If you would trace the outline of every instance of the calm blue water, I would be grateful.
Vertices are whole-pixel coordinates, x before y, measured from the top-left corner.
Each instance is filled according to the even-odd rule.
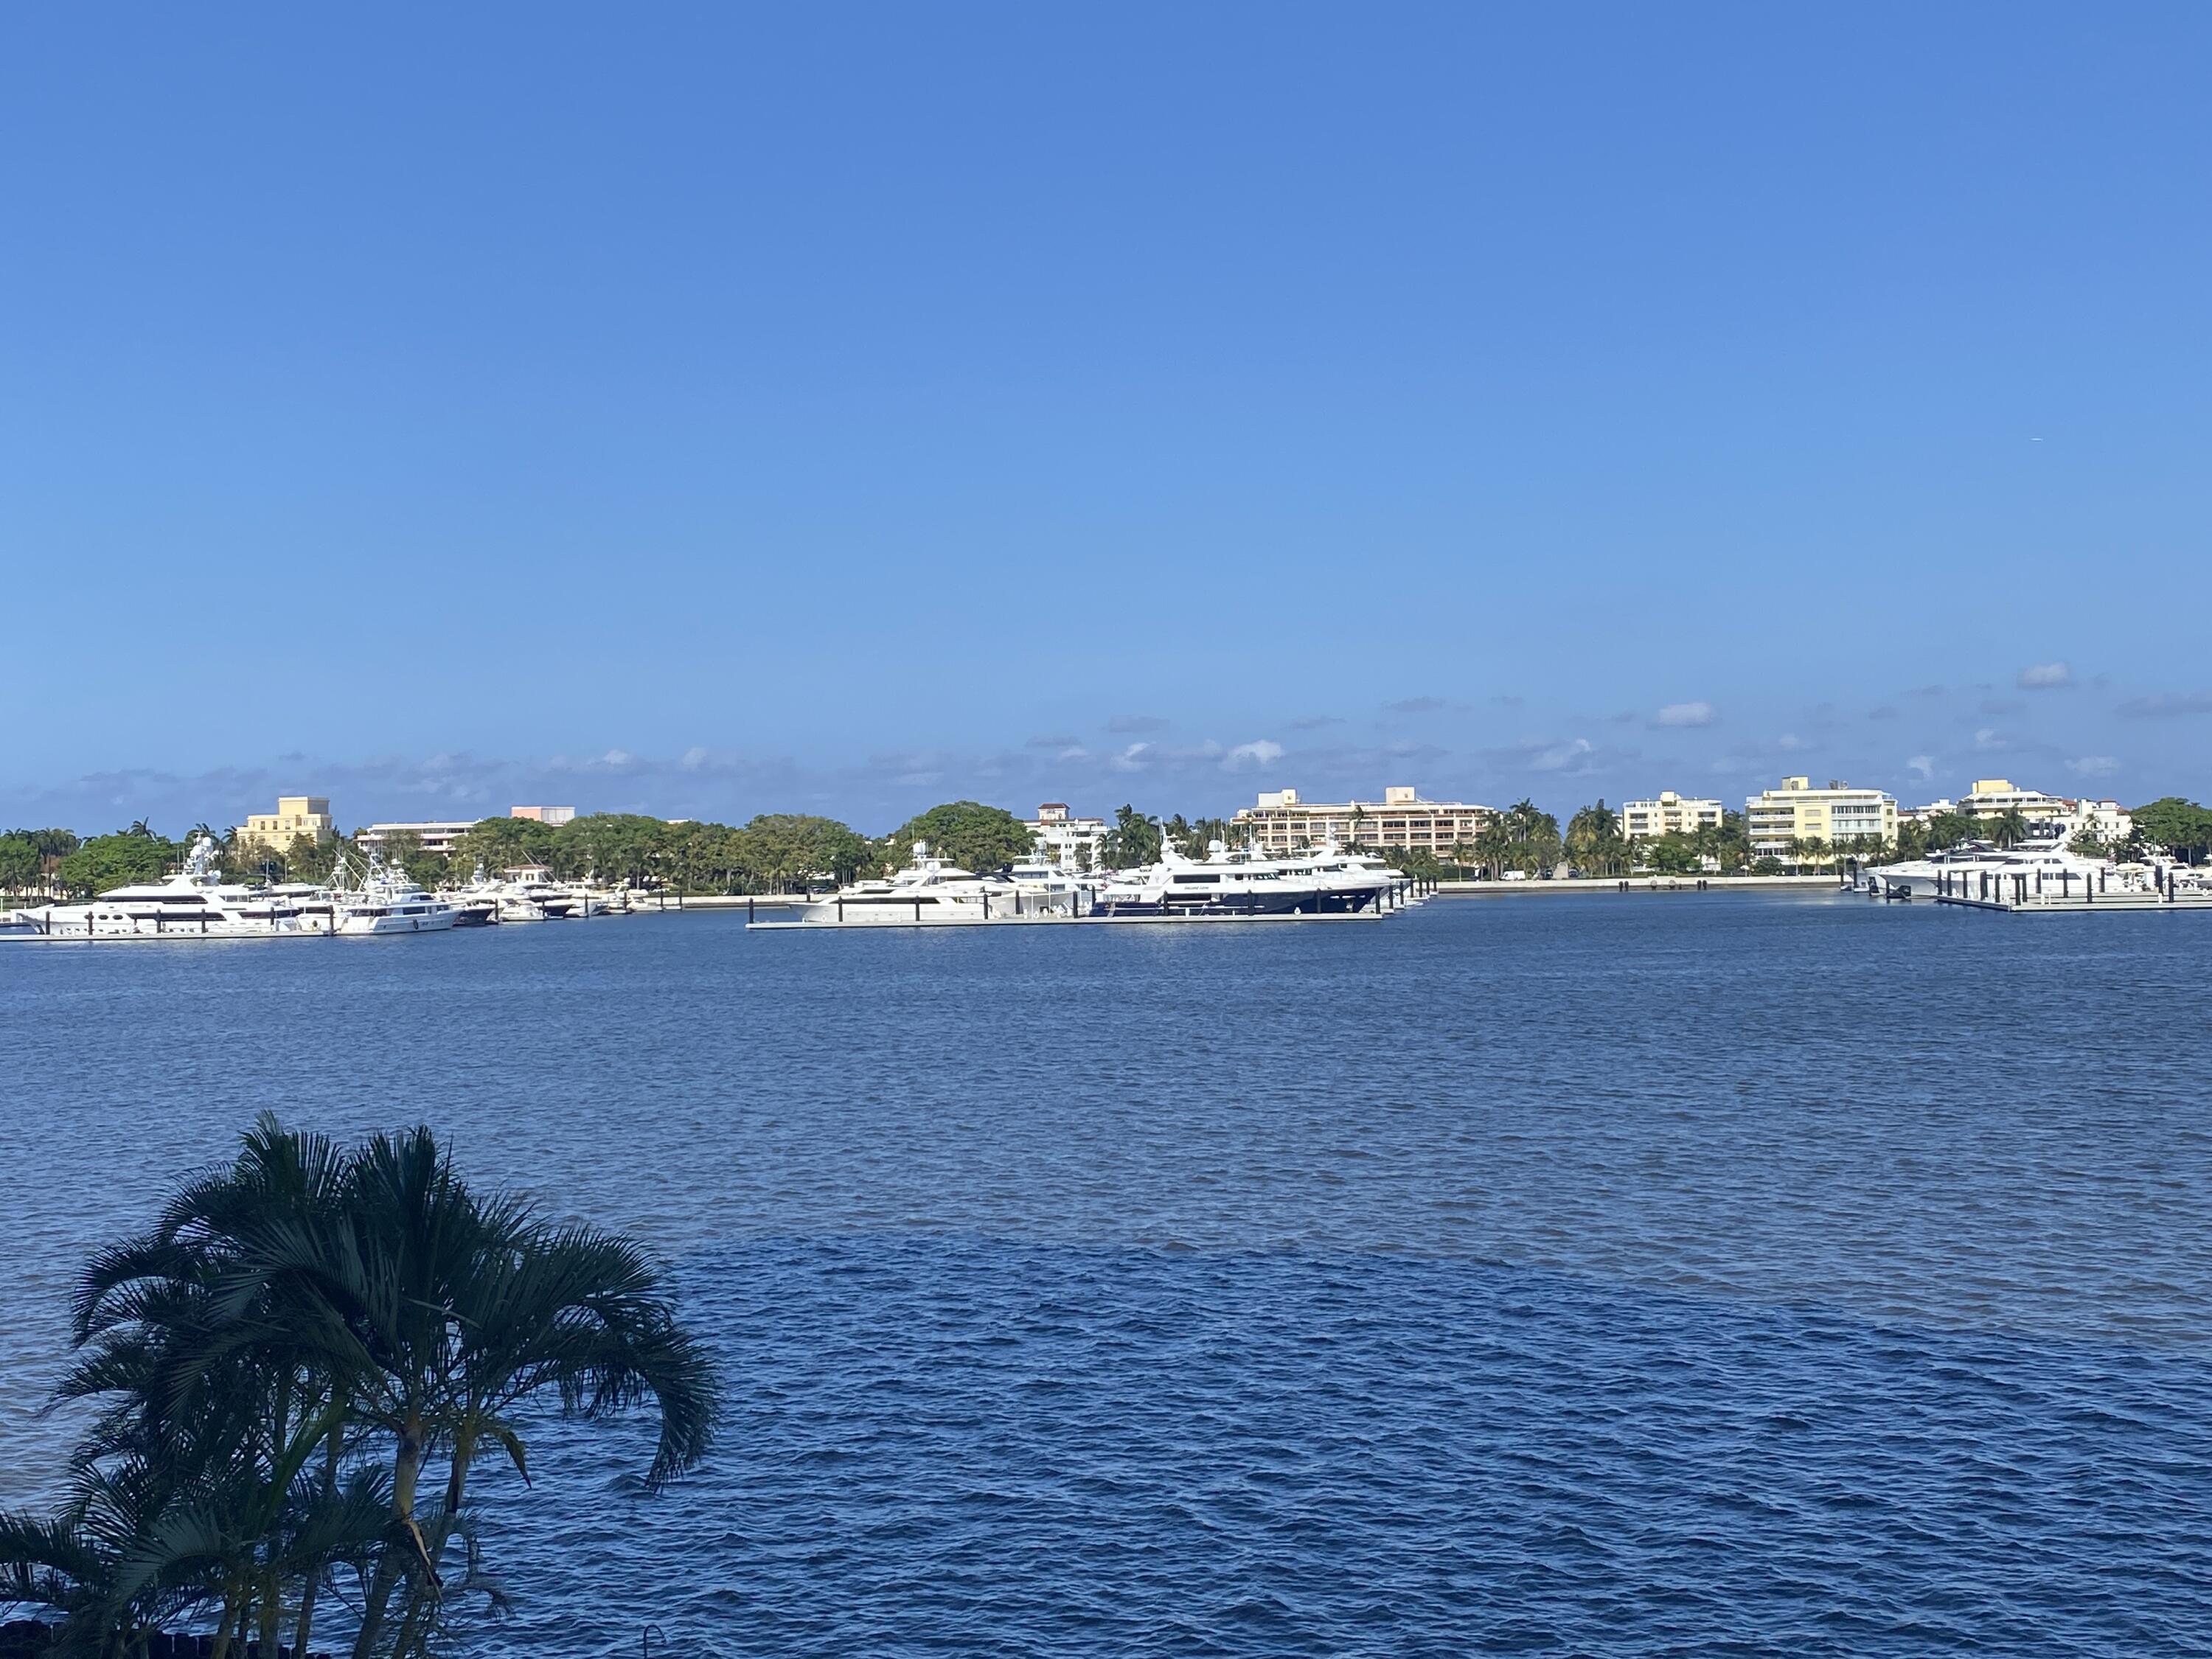
[[[709,1469],[658,1499],[637,1497],[638,1438],[541,1427],[532,1492],[494,1488],[488,1545],[518,1609],[474,1641],[482,1654],[632,1651],[648,1620],[690,1652],[741,1654],[2178,1653],[2212,1646],[2212,1039],[2202,1011],[2212,917],[2002,917],[1827,898],[1729,895],[1437,902],[1384,925],[750,935],[731,916],[654,917],[408,940],[1,949],[0,1503],[52,1491],[65,1426],[33,1413],[59,1362],[64,1289],[88,1245],[143,1222],[167,1182],[218,1156],[258,1108],[340,1133],[425,1118],[454,1139],[470,1171],[659,1242],[729,1369],[731,1419]]]

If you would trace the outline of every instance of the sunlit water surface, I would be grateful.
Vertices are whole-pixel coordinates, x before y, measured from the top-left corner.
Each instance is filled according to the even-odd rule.
[[[634,1652],[648,1622],[690,1652],[737,1654],[2166,1653],[2212,1648],[2212,1153],[2204,985],[2212,917],[2004,917],[1817,896],[1688,896],[1439,901],[1384,924],[751,935],[731,915],[653,916],[415,939],[0,948],[6,1099],[0,1146],[0,1503],[52,1495],[68,1425],[36,1411],[63,1360],[64,1291],[89,1246],[143,1223],[168,1182],[227,1151],[257,1110],[339,1133],[427,1120],[476,1176],[654,1242],[728,1370],[728,1419],[710,1466],[664,1495],[640,1496],[641,1437],[538,1426],[531,1490],[490,1481],[485,1540],[516,1607],[468,1639],[482,1655]]]

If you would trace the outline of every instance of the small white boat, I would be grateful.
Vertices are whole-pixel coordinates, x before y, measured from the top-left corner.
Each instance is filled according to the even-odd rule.
[[[499,890],[498,915],[501,922],[530,922],[567,919],[574,913],[575,902],[568,886],[550,880],[548,872],[543,866],[523,866],[507,869]]]

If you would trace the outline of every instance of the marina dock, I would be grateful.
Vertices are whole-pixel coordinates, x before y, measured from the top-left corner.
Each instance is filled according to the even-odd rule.
[[[2005,913],[2073,913],[2212,910],[2212,890],[2183,887],[2162,874],[2153,888],[2112,888],[2108,883],[2065,880],[2051,884],[2039,877],[1984,870],[1944,877],[1936,897],[1937,904]]]
[[[2172,896],[2154,892],[2111,892],[2086,897],[2078,893],[2067,896],[2050,892],[1990,897],[1938,895],[1937,904],[2005,913],[2066,913],[2212,911],[2212,893]]]

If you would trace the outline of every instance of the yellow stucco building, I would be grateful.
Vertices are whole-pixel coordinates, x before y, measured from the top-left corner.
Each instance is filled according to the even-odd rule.
[[[1814,788],[1805,775],[1784,778],[1780,787],[1747,799],[1747,831],[1753,856],[1789,859],[1797,842],[1818,841],[1830,844],[1869,836],[1894,841],[1897,827],[1897,808],[1893,798],[1880,790],[1852,788],[1832,780],[1823,788]]]
[[[288,848],[295,838],[305,835],[319,843],[332,839],[335,832],[328,798],[304,796],[280,797],[275,814],[250,814],[236,832],[235,842],[241,851],[249,846],[258,846],[279,852]]]

